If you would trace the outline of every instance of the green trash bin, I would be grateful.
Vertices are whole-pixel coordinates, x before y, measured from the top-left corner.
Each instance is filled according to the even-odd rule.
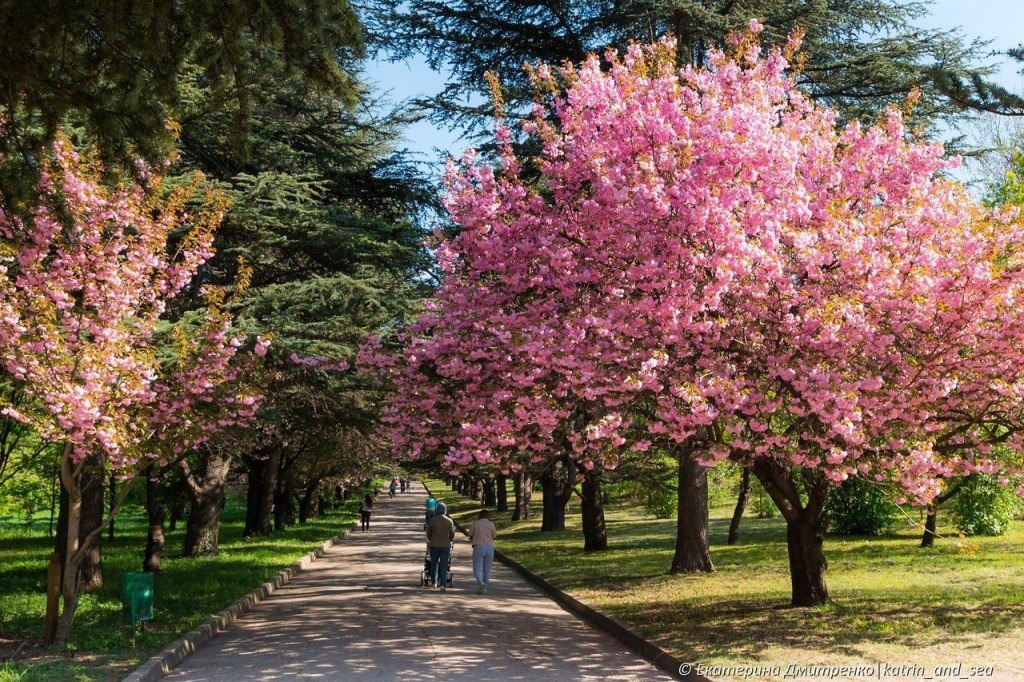
[[[148,572],[124,572],[122,597],[123,603],[123,621],[134,629],[139,622],[153,620],[153,574]]]

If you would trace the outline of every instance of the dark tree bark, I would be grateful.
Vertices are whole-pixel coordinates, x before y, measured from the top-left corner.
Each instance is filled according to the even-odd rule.
[[[933,547],[936,534],[937,518],[937,507],[933,504],[929,504],[927,508],[925,526],[920,546],[923,548]]]
[[[260,518],[264,493],[263,477],[266,466],[266,459],[258,456],[245,456],[245,461],[247,465],[246,486],[246,510],[245,525],[243,531],[243,537],[250,537],[259,534]]]
[[[292,526],[296,524],[297,520],[297,511],[296,504],[297,496],[295,492],[292,480],[290,478],[283,481],[280,485],[283,495],[283,502],[284,506],[283,519],[285,526]]]
[[[728,532],[727,545],[735,545],[738,541],[738,533],[741,521],[748,503],[752,488],[751,481],[751,476],[749,468],[744,467],[742,473],[739,494]]]
[[[942,504],[946,502],[958,493],[963,488],[963,482],[959,482],[955,486],[951,487],[948,491],[937,497],[927,507],[927,513],[924,531],[920,546],[923,548],[933,547],[936,535],[937,517],[937,513]]]
[[[821,605],[828,602],[828,593],[824,578],[824,574],[828,564],[823,552],[824,528],[811,514],[802,513],[794,522],[787,521],[787,545],[790,566],[792,587],[792,605],[805,607]]]
[[[116,499],[117,497],[117,480],[114,474],[110,474],[108,483],[109,497],[109,506],[110,516],[108,524],[108,539],[112,542],[115,538],[115,522],[116,518],[113,513]]]
[[[190,495],[190,510],[186,525],[183,554],[190,557],[207,556],[215,556],[218,552],[219,529],[223,494],[223,487],[212,487],[208,490],[195,492]]]
[[[146,572],[157,573],[161,571],[160,563],[162,550],[165,544],[164,527],[164,519],[165,515],[164,508],[158,497],[158,484],[155,479],[152,466],[147,470],[146,491],[146,506],[148,521],[148,528],[147,539],[142,569]]]
[[[541,479],[543,499],[541,531],[546,532],[560,531],[565,529],[565,508],[572,495],[572,487],[576,477],[575,463],[567,457],[563,457],[546,470]]]
[[[508,510],[508,494],[505,475],[498,475],[495,482],[496,490],[496,511],[502,512]]]
[[[200,455],[199,471],[193,472],[187,462],[181,463],[190,502],[190,511],[187,522],[183,554],[191,557],[213,555],[217,555],[221,512],[224,500],[224,488],[230,468],[231,455],[218,450],[205,450]]]
[[[828,564],[823,551],[824,536],[828,523],[825,507],[829,488],[827,480],[818,471],[803,470],[803,478],[808,500],[804,503],[791,469],[777,460],[761,458],[753,465],[753,472],[776,504],[787,524],[787,545],[791,576],[792,606],[803,607],[823,605],[829,600],[825,577]]]
[[[177,529],[177,524],[181,517],[184,510],[183,506],[181,504],[173,503],[169,505],[168,524],[168,529],[173,532]]]
[[[81,520],[79,526],[79,544],[89,535],[103,524],[105,513],[105,493],[106,481],[103,475],[101,462],[93,457],[83,469],[80,477],[81,495]],[[102,588],[103,581],[101,543],[98,537],[83,554],[80,565],[79,590],[89,593],[96,592]]]
[[[671,574],[698,572],[712,572],[714,568],[710,554],[708,526],[709,522],[707,469],[696,460],[695,453],[696,449],[705,443],[707,439],[698,436],[675,448],[678,461],[678,475],[677,534],[675,552],[670,570]]]
[[[480,481],[475,477],[470,477],[469,484],[469,497],[473,500],[479,501],[481,498],[480,485]]]
[[[533,491],[533,479],[528,473],[520,472],[515,475],[514,484],[514,490],[515,506],[511,519],[513,521],[525,521],[530,519],[531,513],[531,503]]]
[[[321,480],[317,479],[307,486],[303,491],[299,506],[299,524],[305,524],[309,518],[316,515],[319,511],[318,502],[320,498],[318,492]]]
[[[59,485],[57,522],[54,543],[54,550],[51,556],[47,576],[47,598],[44,619],[44,640],[47,645],[51,644],[55,641],[59,617],[60,598],[63,581],[63,571],[66,561],[69,503],[69,496],[62,483]]]
[[[487,478],[482,482],[483,500],[483,506],[488,507],[495,507],[496,503],[496,497],[495,482],[493,478]]]
[[[599,470],[584,471],[581,489],[582,509],[582,526],[584,537],[584,551],[603,551],[608,549],[606,526],[603,508],[603,497],[601,489],[601,475]]]
[[[269,448],[263,471],[262,486],[259,511],[257,519],[257,534],[267,536],[271,534],[272,530],[283,530],[283,506],[279,504],[283,490],[279,490],[280,482],[281,448],[279,444]]]

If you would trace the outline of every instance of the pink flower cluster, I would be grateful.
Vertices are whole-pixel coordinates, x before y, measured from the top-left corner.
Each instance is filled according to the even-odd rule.
[[[608,69],[594,56],[578,67],[534,69],[539,99],[523,128],[543,149],[527,174],[511,150],[507,125],[499,120],[497,140],[504,159],[498,170],[468,157],[448,168],[445,205],[459,231],[436,244],[445,283],[395,353],[367,347],[362,360],[386,369],[396,386],[386,419],[393,442],[418,456],[438,458],[452,470],[480,463],[506,471],[568,451],[586,466],[613,466],[624,455],[710,433],[700,460],[776,458],[796,467],[819,469],[835,483],[855,475],[895,485],[917,503],[933,498],[945,477],[983,470],[1018,477],[1024,441],[1024,326],[1020,312],[1024,227],[1011,213],[987,213],[941,171],[955,164],[938,145],[915,141],[894,108],[875,127],[837,126],[836,113],[813,103],[795,84],[788,62],[800,39],[762,56],[754,23],[729,54],[713,52],[709,68],[675,68],[672,40],[607,54]]]
[[[215,311],[199,339],[180,339],[183,355],[173,363],[161,363],[157,357],[154,333],[169,300],[182,290],[212,253],[213,232],[225,207],[216,197],[191,215],[185,210],[192,187],[163,192],[157,177],[147,176],[148,190],[134,183],[110,191],[97,181],[89,159],[81,158],[64,142],[57,142],[42,173],[38,201],[27,217],[0,209],[0,361],[8,374],[21,383],[35,404],[19,413],[5,407],[5,414],[33,424],[45,439],[70,441],[76,461],[102,451],[112,470],[124,470],[166,454],[157,442],[173,440],[176,447],[188,447],[219,426],[252,418],[259,394],[248,389],[235,396],[230,389],[243,363],[238,355],[240,340],[229,332],[229,317]],[[199,418],[197,405],[224,398],[229,417]],[[170,234],[185,232],[176,251],[168,251]]]

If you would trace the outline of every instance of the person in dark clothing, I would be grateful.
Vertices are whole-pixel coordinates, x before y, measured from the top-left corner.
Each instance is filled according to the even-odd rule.
[[[370,519],[373,508],[373,500],[371,494],[366,494],[362,502],[360,511],[361,513],[361,525],[364,532],[369,530]]]
[[[447,514],[446,504],[438,502],[436,510],[436,514],[427,524],[426,533],[431,563],[430,570],[435,588],[444,593],[447,582],[447,569],[455,534],[454,522]]]

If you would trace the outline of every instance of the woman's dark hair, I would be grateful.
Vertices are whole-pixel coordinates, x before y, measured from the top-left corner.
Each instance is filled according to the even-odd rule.
[[[365,500],[364,500],[367,505],[371,507],[373,506],[373,501],[372,497],[368,492],[365,496]]]
[[[484,519],[489,519],[490,517],[490,511],[486,509],[482,509],[479,514],[479,518]]]

